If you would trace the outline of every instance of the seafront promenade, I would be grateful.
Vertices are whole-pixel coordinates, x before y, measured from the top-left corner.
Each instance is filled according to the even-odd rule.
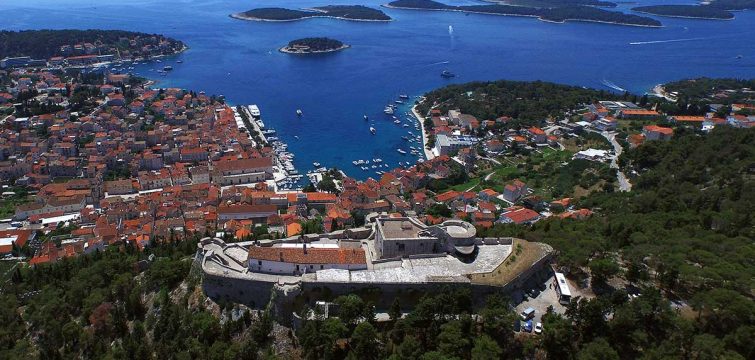
[[[436,156],[432,150],[427,148],[427,144],[429,140],[424,124],[425,117],[420,114],[417,110],[418,105],[412,106],[412,111],[413,115],[417,118],[420,124],[420,128],[422,133],[422,145],[426,160],[431,160]],[[420,103],[425,100],[423,97],[420,101]]]

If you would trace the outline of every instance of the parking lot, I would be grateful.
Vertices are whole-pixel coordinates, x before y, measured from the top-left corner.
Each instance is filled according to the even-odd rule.
[[[559,303],[557,291],[554,286],[555,277],[551,271],[547,276],[543,276],[538,279],[532,281],[521,291],[513,292],[512,299],[517,314],[521,314],[526,309],[531,307],[536,310],[532,320],[533,328],[538,322],[542,322],[542,317],[546,312],[550,305],[556,313],[563,314],[566,310],[565,306]],[[573,296],[590,296],[584,289],[580,289],[574,283],[570,282],[570,288]],[[535,294],[534,298],[531,294]]]

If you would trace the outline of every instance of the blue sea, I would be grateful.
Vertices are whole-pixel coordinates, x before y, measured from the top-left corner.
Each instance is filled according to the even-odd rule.
[[[666,26],[660,29],[577,22],[556,25],[531,18],[382,9],[395,20],[388,23],[351,22],[332,19],[313,19],[284,23],[254,22],[232,19],[227,15],[258,7],[281,7],[298,8],[332,4],[353,4],[357,1],[328,0],[306,1],[276,0],[242,1],[182,0],[76,0],[0,1],[1,30],[80,28],[117,29],[164,34],[184,41],[191,49],[160,64],[137,65],[135,73],[156,79],[161,87],[180,87],[224,95],[231,104],[258,104],[266,124],[275,129],[296,155],[296,165],[302,173],[312,169],[312,162],[343,169],[357,179],[375,175],[374,170],[364,171],[350,164],[353,160],[381,158],[393,168],[398,163],[417,159],[397,152],[396,148],[409,149],[402,137],[415,130],[394,124],[391,118],[383,114],[383,108],[404,93],[413,97],[450,83],[500,79],[552,81],[614,91],[627,90],[640,95],[658,83],[692,77],[755,77],[755,11],[737,12],[735,20],[725,21],[659,18]],[[333,37],[353,46],[349,49],[333,54],[301,57],[279,53],[277,49],[293,39],[315,36]],[[154,71],[169,63],[176,69],[164,78]],[[656,3],[660,1],[643,1],[620,5],[619,9]],[[438,76],[445,68],[458,75],[449,81]],[[389,0],[358,2],[375,8]],[[404,121],[408,105],[397,110],[397,116]],[[455,4],[475,4],[471,1],[449,1]],[[295,115],[296,108],[304,111],[301,119]],[[370,135],[369,126],[377,128],[377,135]]]

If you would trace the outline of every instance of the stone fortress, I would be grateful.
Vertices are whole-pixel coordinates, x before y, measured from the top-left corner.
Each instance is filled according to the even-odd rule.
[[[263,240],[228,244],[217,238],[203,238],[198,245],[197,261],[203,273],[203,288],[207,296],[217,300],[236,302],[259,308],[265,306],[275,293],[276,306],[308,303],[350,293],[371,294],[377,307],[386,306],[397,296],[412,298],[403,303],[410,304],[424,293],[446,286],[469,286],[478,294],[509,291],[525,281],[547,263],[553,251],[549,246],[541,243],[542,254],[511,282],[498,284],[478,283],[470,279],[476,275],[493,274],[513,252],[513,238],[479,238],[473,225],[465,221],[449,220],[437,225],[428,226],[411,217],[392,217],[372,214],[364,227],[337,231],[325,234],[314,234],[274,240]]]

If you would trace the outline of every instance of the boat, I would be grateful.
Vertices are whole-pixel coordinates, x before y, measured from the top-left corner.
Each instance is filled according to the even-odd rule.
[[[394,110],[392,106],[386,106],[384,110],[384,113],[390,115],[392,115],[394,112]]]
[[[406,136],[405,136],[400,137],[404,140],[409,141],[409,138]]]
[[[404,124],[403,127],[408,127],[411,125],[407,124]]]
[[[407,152],[401,149],[397,149],[397,151],[403,155],[405,155]]]
[[[260,118],[261,114],[259,108],[256,104],[253,104],[248,106],[248,108],[253,118]]]
[[[169,71],[173,70],[173,67],[171,65],[167,65],[163,67],[164,72],[165,71]]]
[[[369,129],[370,131],[373,135],[376,134],[376,129],[374,127],[370,127]]]
[[[393,101],[397,104],[404,104],[404,102],[400,100]]]
[[[450,78],[455,77],[455,74],[447,70],[443,70],[441,73],[441,77],[446,78]]]
[[[395,122],[393,123],[400,124],[401,122],[401,121],[397,119],[393,121]]]
[[[321,164],[317,162],[313,162],[313,166],[316,168],[318,168],[322,165]]]
[[[293,137],[298,140],[300,138],[298,137],[300,136],[296,135]]]
[[[405,99],[404,100],[409,98],[409,96],[404,94],[403,94],[399,95],[400,100],[401,99]]]
[[[300,117],[304,114],[303,113],[301,109],[297,109],[296,112],[297,116],[301,116]]]
[[[176,63],[183,63],[183,60],[177,60]]]
[[[351,162],[353,163],[352,164],[355,166],[356,166],[360,163],[359,162],[355,160]]]
[[[368,116],[366,115],[364,115],[364,119],[365,121],[368,120]]]

